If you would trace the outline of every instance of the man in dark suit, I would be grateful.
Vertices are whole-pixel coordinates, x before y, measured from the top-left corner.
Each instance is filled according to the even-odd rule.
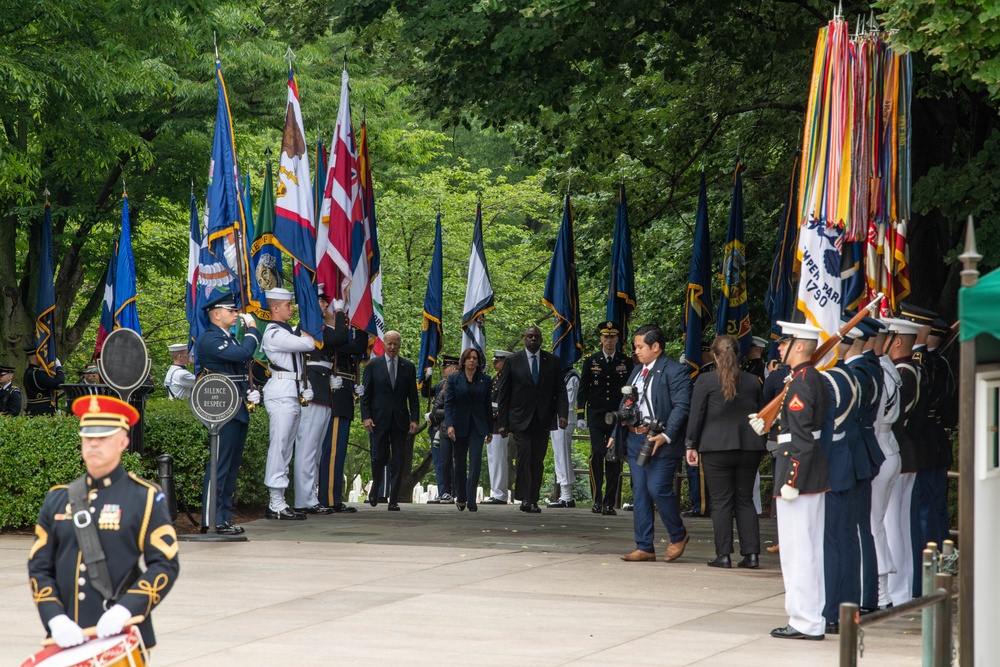
[[[568,421],[568,400],[558,358],[541,349],[541,332],[538,327],[530,326],[524,331],[524,349],[508,357],[501,378],[498,394],[498,413],[499,435],[505,438],[509,433],[515,450],[516,470],[515,498],[521,501],[520,511],[540,514],[538,505],[549,432],[557,428],[566,428]]]
[[[669,535],[669,543],[664,560],[670,562],[682,556],[690,537],[680,516],[678,499],[673,489],[673,478],[685,450],[685,430],[690,407],[691,385],[688,367],[663,355],[664,335],[657,325],[643,325],[634,332],[634,349],[639,362],[628,381],[638,392],[638,408],[643,419],[652,418],[658,420],[665,428],[654,436],[645,425],[626,425],[618,429],[615,441],[620,456],[627,455],[632,476],[634,503],[633,519],[636,549],[621,559],[629,562],[654,561],[654,504]],[[644,465],[638,464],[638,455],[647,439],[653,444],[652,454]],[[631,399],[623,398],[622,407]]]
[[[389,511],[400,511],[398,500],[404,473],[404,451],[407,434],[413,434],[417,431],[419,412],[419,399],[416,384],[416,369],[412,362],[399,356],[401,338],[399,332],[389,331],[384,336],[385,355],[372,359],[365,369],[363,377],[364,390],[361,396],[361,414],[364,426],[370,435],[373,482],[368,501],[374,508],[378,503],[378,489],[382,486],[385,467],[391,460],[392,477],[388,507]]]

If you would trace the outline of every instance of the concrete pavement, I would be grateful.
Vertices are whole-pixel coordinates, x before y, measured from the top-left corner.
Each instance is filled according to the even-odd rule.
[[[714,554],[710,519],[686,519],[692,538],[683,557],[674,563],[624,563],[618,557],[634,548],[631,512],[611,517],[590,514],[589,508],[546,510],[540,515],[520,514],[515,506],[480,506],[479,513],[458,512],[453,505],[405,506],[397,514],[363,505],[356,514],[313,517],[304,522],[257,521],[247,526],[248,543],[182,543],[181,574],[176,586],[154,614],[159,645],[154,653],[154,665],[245,667],[280,665],[315,666],[366,660],[395,665],[465,664],[499,666],[614,665],[818,667],[838,665],[837,637],[816,643],[769,638],[770,629],[786,624],[783,590],[777,555],[762,554],[760,571],[711,569],[704,565]],[[36,650],[43,631],[32,604],[25,564],[32,536],[0,536],[0,651],[4,664],[16,665]],[[920,664],[920,617],[905,617],[868,630],[862,664],[890,667]],[[763,540],[773,540],[774,521],[763,521]]]

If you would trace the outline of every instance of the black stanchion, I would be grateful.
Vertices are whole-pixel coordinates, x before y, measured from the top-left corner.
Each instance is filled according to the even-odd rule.
[[[168,511],[172,521],[176,520],[178,513],[172,469],[173,460],[171,456],[165,454],[157,457],[157,477],[159,485],[165,496],[165,500],[167,504]]]

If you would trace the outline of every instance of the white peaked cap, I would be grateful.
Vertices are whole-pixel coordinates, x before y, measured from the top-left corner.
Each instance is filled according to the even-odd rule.
[[[819,340],[822,330],[817,327],[803,323],[794,323],[780,320],[776,322],[781,328],[782,335],[785,337],[792,337],[802,340]]]

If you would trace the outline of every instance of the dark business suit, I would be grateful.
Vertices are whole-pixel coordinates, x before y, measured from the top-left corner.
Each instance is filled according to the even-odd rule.
[[[680,460],[685,451],[684,435],[690,407],[691,387],[689,368],[661,354],[652,365],[646,376],[640,406],[648,400],[653,416],[665,425],[664,434],[669,442],[660,446],[644,468],[635,461],[647,435],[617,429],[626,436],[616,438],[616,446],[624,439],[632,480],[634,504],[633,514],[636,549],[654,554],[654,504],[669,535],[670,543],[683,541],[687,532],[680,517],[678,499],[673,489],[673,478]],[[644,367],[640,364],[636,366],[629,378],[629,384],[635,387]]]
[[[701,373],[695,382],[691,402],[691,410],[687,430],[687,447],[700,453],[710,497],[716,555],[727,555],[733,553],[733,540],[732,529],[734,514],[740,542],[741,555],[760,554],[759,524],[753,501],[755,475],[765,448],[762,436],[757,435],[749,425],[746,415],[757,412],[761,406],[762,386],[760,380],[749,372],[739,371],[737,393],[731,402],[725,399],[717,372]]]
[[[370,439],[373,477],[372,493],[376,494],[382,485],[385,466],[391,461],[392,476],[389,500],[390,504],[397,504],[404,474],[403,467],[405,443],[410,423],[419,421],[419,399],[416,384],[416,372],[414,364],[398,355],[395,384],[390,381],[386,356],[373,358],[365,369],[363,379],[365,390],[360,402],[362,420],[371,419],[374,424]]]
[[[492,419],[491,377],[478,371],[470,383],[462,369],[449,377],[446,386],[444,428],[454,428],[456,438],[453,443],[456,483],[456,501],[460,503],[468,502],[470,507],[476,507],[476,492],[481,471],[483,442],[490,432]]]
[[[568,419],[568,400],[559,361],[554,355],[542,350],[538,350],[538,379],[536,384],[532,376],[527,351],[523,349],[507,358],[499,387],[498,427],[508,430],[514,446],[516,463],[515,499],[536,504],[539,498],[549,433],[558,427],[558,418]]]

